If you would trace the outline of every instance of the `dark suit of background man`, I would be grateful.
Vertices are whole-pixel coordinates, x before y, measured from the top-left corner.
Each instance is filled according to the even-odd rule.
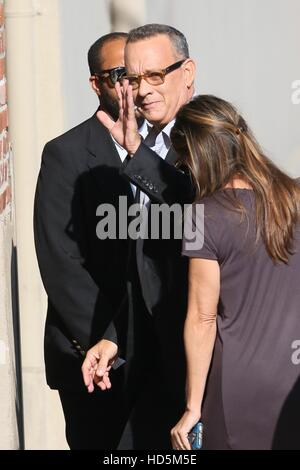
[[[103,449],[116,447],[120,437],[122,413],[122,368],[115,372],[114,387],[108,394],[104,394],[98,389],[92,394],[88,394],[84,386],[81,374],[81,366],[84,354],[102,335],[107,326],[120,307],[126,288],[126,271],[128,252],[128,240],[99,240],[96,235],[96,226],[100,219],[96,215],[96,208],[103,203],[111,203],[118,212],[119,196],[127,196],[129,201],[133,202],[133,194],[129,183],[119,175],[119,169],[127,153],[116,144],[107,130],[99,121],[96,115],[59,137],[46,144],[43,154],[41,168],[36,189],[34,223],[36,249],[41,275],[48,297],[48,307],[45,331],[45,358],[47,382],[52,389],[58,389],[66,421],[66,438],[71,449]],[[88,58],[91,75],[90,83],[100,100],[100,109],[109,114],[112,119],[117,119],[119,107],[114,85],[124,72],[124,48],[127,35],[123,33],[111,33],[97,40],[89,50]]]
[[[86,386],[91,390],[94,377],[91,371],[98,366],[97,379],[101,378],[99,385],[103,390],[111,387],[109,366],[113,364],[119,354],[130,364],[137,384],[154,382],[154,389],[160,393],[161,399],[160,403],[161,415],[156,418],[156,433],[161,432],[167,442],[169,438],[169,432],[180,416],[184,406],[185,368],[183,341],[183,325],[186,311],[187,295],[187,262],[181,255],[181,241],[174,239],[138,239],[131,252],[131,273],[136,269],[137,275],[132,274],[128,286],[131,293],[132,304],[130,309],[129,322],[125,322],[121,312],[109,326],[102,340],[89,351],[82,368]],[[125,60],[127,79],[123,81],[123,112],[116,123],[104,112],[98,112],[98,117],[132,158],[126,159],[122,166],[123,177],[141,189],[140,202],[148,207],[153,202],[172,204],[190,202],[193,196],[189,175],[175,169],[176,156],[171,146],[170,133],[177,111],[192,97],[194,89],[195,64],[189,57],[188,45],[183,34],[172,27],[156,24],[143,26],[130,31],[125,50]],[[142,142],[135,119],[132,94],[138,110],[153,126],[146,139]],[[138,420],[145,412],[146,407],[136,407],[135,416]],[[116,84],[117,92],[122,92]],[[152,403],[150,393],[148,403]]]

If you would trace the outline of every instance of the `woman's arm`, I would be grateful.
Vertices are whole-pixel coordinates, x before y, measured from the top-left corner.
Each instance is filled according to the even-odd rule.
[[[189,273],[189,294],[188,309],[184,332],[184,338],[187,361],[187,377],[186,404],[187,410],[194,412],[200,412],[204,393],[207,376],[211,361],[216,335],[216,320],[220,289],[220,272],[218,262],[213,260],[199,259],[194,258],[190,260]]]
[[[218,261],[212,260],[194,258],[190,260],[189,271],[189,291],[188,308],[184,331],[184,338],[187,362],[186,405],[186,411],[181,419],[171,432],[173,448],[182,449],[190,449],[187,437],[188,432],[196,423],[200,419],[202,402],[208,373],[212,357],[216,335],[217,325],[216,327],[217,308],[220,290],[220,271]]]

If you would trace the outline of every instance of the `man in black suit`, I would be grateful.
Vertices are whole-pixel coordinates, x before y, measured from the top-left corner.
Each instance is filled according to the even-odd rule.
[[[171,147],[170,131],[177,112],[192,96],[194,91],[195,64],[189,57],[187,42],[183,34],[172,27],[161,25],[145,25],[130,32],[125,49],[126,76],[122,87],[116,86],[122,110],[116,123],[106,113],[99,111],[98,117],[116,139],[127,151],[131,158],[123,163],[121,171],[125,179],[136,185],[142,194],[140,203],[148,206],[154,203],[187,203],[193,199],[193,191],[189,175],[175,168],[176,156]],[[132,252],[136,262],[138,275],[130,285],[132,298],[140,297],[140,290],[147,310],[140,310],[141,301],[135,303],[129,324],[122,324],[122,313],[110,324],[102,340],[89,350],[82,369],[86,387],[90,390],[95,379],[102,390],[113,389],[110,379],[110,369],[115,363],[116,358],[121,356],[136,367],[148,373],[150,390],[154,381],[153,394],[157,391],[161,396],[161,406],[166,414],[156,419],[156,429],[168,433],[183,411],[185,372],[183,340],[183,325],[186,311],[187,295],[187,262],[181,255],[181,241],[171,235],[169,239],[137,239]],[[148,137],[142,142],[135,119],[133,103],[152,126]],[[136,373],[136,381],[141,382],[142,375]],[[138,419],[143,412],[143,407],[138,410]],[[127,342],[127,349],[123,347],[125,337]],[[145,314],[148,319],[142,321]]]
[[[132,187],[118,173],[126,153],[113,139],[105,127],[100,123],[96,115],[59,137],[47,143],[43,151],[42,162],[36,190],[34,220],[35,244],[41,275],[48,297],[48,307],[45,331],[45,358],[47,382],[52,389],[58,389],[66,421],[66,438],[71,449],[103,449],[116,447],[122,430],[123,396],[123,368],[115,372],[114,387],[107,395],[97,390],[91,395],[86,392],[81,375],[81,364],[86,351],[101,338],[108,324],[120,309],[127,311],[126,292],[127,265],[129,241],[125,239],[99,239],[96,233],[96,227],[99,220],[97,209],[100,204],[108,203],[114,206],[118,216],[119,196],[125,196],[133,203]],[[114,120],[118,118],[119,107],[114,85],[124,73],[124,50],[127,33],[111,33],[97,40],[89,50],[88,58],[91,75],[90,83],[100,100],[100,109]]]

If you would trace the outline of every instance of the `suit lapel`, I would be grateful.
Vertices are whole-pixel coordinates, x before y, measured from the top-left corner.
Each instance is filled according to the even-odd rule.
[[[119,174],[122,162],[111,136],[105,127],[100,123],[95,114],[91,119],[89,133],[87,140],[87,149],[89,154],[87,164],[98,186],[102,188],[104,187],[116,195],[127,195],[130,201],[133,199],[133,195],[130,184]]]
[[[95,114],[91,119],[90,124],[90,132],[88,137],[87,146],[91,158],[89,159],[88,166],[91,168],[93,168],[101,163],[107,165],[111,167],[119,168],[122,163],[112,138],[106,128],[100,123]]]
[[[175,165],[176,161],[178,160],[178,156],[176,152],[175,151],[172,146],[171,146],[166,156],[165,161],[171,164]]]

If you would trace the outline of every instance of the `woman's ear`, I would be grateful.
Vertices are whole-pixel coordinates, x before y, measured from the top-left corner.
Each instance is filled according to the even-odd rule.
[[[99,83],[96,77],[97,76],[91,76],[89,79],[90,83],[92,88],[99,97],[101,93],[100,90],[98,83]]]
[[[195,62],[191,59],[189,59],[191,58],[187,59],[183,66],[184,70],[185,77],[185,81],[187,88],[191,88],[193,86],[195,78],[196,68]]]

